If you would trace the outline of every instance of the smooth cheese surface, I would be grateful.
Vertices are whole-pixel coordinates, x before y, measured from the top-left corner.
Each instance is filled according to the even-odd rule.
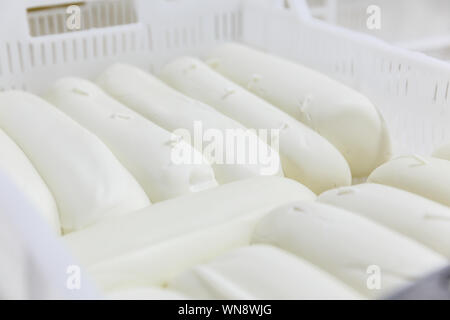
[[[235,43],[229,43],[218,46],[210,52],[208,63],[216,70],[284,111],[313,129],[326,138],[339,150],[347,160],[355,177],[365,177],[375,168],[391,158],[391,144],[389,135],[384,121],[377,109],[365,96],[350,88],[316,71],[282,58],[278,57]]]
[[[349,187],[345,187],[327,191],[318,197],[318,201],[324,203],[348,210],[366,217],[381,224],[420,242],[439,253],[450,258],[450,208],[441,204],[409,192],[388,186],[378,184],[366,183]]]
[[[213,170],[205,160],[200,165],[177,164],[172,160],[173,144],[171,133],[146,119],[109,96],[93,83],[79,78],[64,78],[57,81],[46,94],[45,98],[82,125],[98,136],[112,151],[125,167],[129,170],[144,189],[152,202],[156,202],[217,186]],[[180,141],[181,147],[189,152],[195,153],[198,152],[184,141]]]
[[[218,141],[220,142],[215,144],[217,151],[211,153],[224,155],[220,158],[223,162],[217,161],[212,163],[216,178],[220,184],[261,175],[282,175],[280,160],[277,151],[271,150],[267,159],[253,163],[247,157],[248,161],[239,162],[234,147],[228,147],[227,142],[232,143],[233,137],[223,143],[221,137],[226,137],[228,131],[239,135],[240,131],[245,132],[245,126],[221,114],[209,106],[186,96],[170,87],[152,75],[132,66],[121,64],[115,64],[104,71],[97,80],[97,84],[116,99],[160,126],[173,133],[186,132],[186,134],[180,134],[186,139],[198,150],[205,154],[208,145]],[[258,150],[265,150],[269,147],[254,135],[257,140]],[[226,157],[237,160],[228,162]],[[188,139],[184,135],[189,135]]]
[[[294,179],[309,187],[313,191],[317,193],[339,186],[351,185],[351,173],[347,162],[335,147],[324,138],[294,118],[214,71],[201,61],[195,58],[187,57],[181,57],[168,64],[162,69],[160,77],[170,85],[179,91],[211,106],[227,116],[236,120],[248,127],[262,129],[275,129],[279,134],[279,151],[285,176]]]
[[[361,296],[333,277],[309,263],[291,254],[271,246],[255,245],[237,249],[218,257],[207,264],[196,266],[176,278],[169,284],[169,288],[180,291],[196,299],[231,299],[236,300],[259,299],[361,299]]]
[[[37,209],[55,233],[59,235],[61,231],[58,209],[54,198],[44,181],[24,153],[4,131],[0,129],[0,171],[9,176],[11,179]]]
[[[365,295],[374,298],[383,296],[412,283],[424,275],[438,269],[447,263],[447,259],[418,243],[354,213],[328,205],[317,202],[297,202],[276,209],[259,222],[254,233],[252,242],[271,244],[293,253],[324,269]],[[371,277],[374,271],[379,273],[380,278]]]
[[[228,249],[248,244],[254,225],[259,218],[277,206],[297,200],[314,200],[315,196],[309,189],[292,180],[276,177],[258,177],[222,185],[215,188],[154,204],[148,208],[124,216],[116,217],[103,221],[83,230],[69,234],[64,237],[69,247],[82,264],[86,266],[101,288],[109,289],[148,285],[162,285],[169,279],[188,267],[208,260]]]
[[[450,143],[448,143],[436,149],[433,154],[433,157],[439,158],[450,161]]]
[[[369,182],[387,185],[408,191],[417,194],[445,205],[450,206],[450,161],[435,158],[414,155],[399,157],[390,161],[374,170],[367,180]]]
[[[62,229],[67,232],[83,228],[107,216],[127,213],[148,206],[150,203],[145,193],[133,177],[119,162],[112,153],[98,138],[50,104],[36,96],[20,91],[0,92],[0,126],[20,147],[31,161],[53,194],[59,210]]]

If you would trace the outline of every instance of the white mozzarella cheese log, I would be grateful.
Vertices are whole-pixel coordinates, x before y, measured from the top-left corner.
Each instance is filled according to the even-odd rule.
[[[256,141],[256,147],[248,151],[255,156],[259,156],[261,152],[268,157],[257,157],[257,161],[253,165],[249,156],[239,162],[237,157],[247,156],[239,153],[238,147],[228,147],[227,144],[241,139],[230,138],[224,144],[218,135],[224,137],[230,132],[240,135],[246,141],[245,129],[241,124],[216,111],[212,107],[190,98],[173,89],[157,78],[135,67],[121,64],[115,64],[107,69],[97,80],[97,84],[116,99],[160,126],[176,134],[182,136],[203,154],[213,143],[218,154],[222,154],[218,162],[211,162],[217,180],[220,184],[261,175],[282,175],[279,154],[273,149],[268,150],[268,145],[254,135]],[[206,160],[212,160],[208,156]],[[227,161],[228,157],[232,161]],[[247,153],[245,149],[243,153]],[[223,159],[223,163],[219,163]]]
[[[217,185],[212,168],[200,154],[196,155],[202,159],[203,164],[176,164],[172,159],[173,145],[172,134],[123,105],[109,96],[94,84],[86,80],[75,78],[65,78],[57,81],[50,89],[46,95],[46,99],[86,128],[97,135],[113,152],[120,161],[134,176],[146,192],[152,202],[156,202],[176,197],[187,193],[200,191]],[[182,144],[181,148],[193,153],[198,153],[192,146],[181,140],[177,143]]]
[[[306,261],[291,254],[271,246],[261,245],[255,245],[237,249],[223,255],[206,264],[197,266],[183,273],[169,284],[169,288],[177,290],[196,299],[230,299],[234,300],[263,299],[275,300],[280,299],[361,299],[361,296],[335,278]]]
[[[228,43],[215,48],[210,54],[208,62],[214,69],[263,98],[313,129],[326,138],[339,150],[347,160],[354,176],[359,177],[365,177],[375,168],[391,157],[391,144],[389,135],[384,121],[377,109],[365,96],[350,88],[314,70],[305,67],[294,62],[234,43]]]
[[[137,286],[163,285],[166,281],[186,268],[207,260],[231,248],[248,244],[254,226],[258,218],[277,206],[297,200],[314,200],[315,196],[310,190],[295,181],[278,177],[258,177],[222,185],[215,188],[158,203],[140,211],[135,212],[123,217],[115,217],[103,221],[83,230],[69,234],[64,238],[76,257],[86,266],[99,285],[107,290]]]
[[[9,91],[0,94],[0,126],[19,146],[31,161],[46,183],[53,195],[59,209],[61,226],[65,233],[82,228],[95,222],[107,215],[123,214],[148,206],[150,203],[145,193],[133,177],[119,162],[105,145],[98,138],[53,106],[40,98],[24,92],[16,91]]]
[[[185,300],[189,298],[178,292],[171,290],[155,287],[143,287],[141,288],[133,288],[122,290],[114,291],[106,294],[106,298],[112,300]]]
[[[0,170],[11,179],[35,207],[37,210],[48,223],[51,228],[59,235],[61,231],[58,209],[54,198],[44,181],[24,153],[15,143],[15,142],[0,129]]]
[[[433,152],[433,157],[439,158],[450,161],[450,143],[447,144],[442,146],[435,150],[434,154]]]
[[[349,187],[345,187],[327,191],[318,197],[318,201],[324,203],[357,213],[418,241],[447,257],[450,258],[450,208],[412,193],[395,188],[378,184],[366,183]]]
[[[337,186],[351,185],[351,173],[346,161],[336,148],[324,138],[300,122],[253,94],[232,82],[210,68],[200,60],[188,57],[183,57],[177,59],[164,67],[160,77],[177,90],[209,105],[225,115],[238,121],[248,127],[261,129],[276,130],[279,134],[279,150],[284,173],[288,177],[296,180],[307,186],[314,192],[319,193]]]
[[[412,156],[403,156],[392,160],[382,165],[372,172],[367,181],[369,182],[387,185],[411,192],[441,203],[450,207],[450,161],[434,158],[414,155]]]
[[[446,264],[447,260],[442,256],[414,241],[358,215],[342,209],[316,202],[305,203],[297,202],[276,209],[261,220],[256,227],[252,243],[264,243],[274,245],[291,252],[313,263],[334,275],[366,296],[375,297],[389,293],[411,283],[424,275]]]

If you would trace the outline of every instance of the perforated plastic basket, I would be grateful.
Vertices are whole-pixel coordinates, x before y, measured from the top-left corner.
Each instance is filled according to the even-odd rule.
[[[396,153],[429,153],[434,147],[450,139],[450,65],[424,55],[397,48],[382,41],[310,18],[304,1],[256,0],[141,0],[85,1],[79,4],[81,11],[81,30],[69,30],[65,23],[67,2],[60,0],[0,1],[0,90],[13,89],[23,89],[39,94],[52,82],[60,77],[69,75],[93,78],[113,62],[120,61],[134,64],[144,69],[154,72],[173,57],[186,54],[202,56],[208,49],[219,43],[229,41],[239,41],[300,62],[318,70],[361,91],[376,103],[386,119],[396,145]],[[64,265],[70,262],[55,256],[47,261],[39,260],[40,270],[53,270],[50,264]],[[62,292],[67,289],[61,277],[46,281],[48,286]],[[39,228],[38,224],[24,224],[16,229],[23,233],[34,234],[32,229]],[[30,212],[17,209],[15,223],[28,219]],[[34,246],[29,250],[52,252],[52,248],[48,241],[45,247]],[[6,190],[8,186],[6,181],[0,179],[0,186]],[[90,289],[80,295],[87,297],[93,295]],[[0,220],[8,218],[0,213]],[[60,245],[55,239],[55,248]],[[69,293],[70,297],[80,297]]]

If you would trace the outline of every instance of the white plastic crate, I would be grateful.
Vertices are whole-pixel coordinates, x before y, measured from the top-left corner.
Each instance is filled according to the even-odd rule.
[[[155,72],[173,57],[185,54],[201,56],[211,47],[221,42],[239,41],[300,62],[318,70],[361,91],[374,101],[385,117],[395,142],[397,153],[416,153],[428,154],[436,146],[450,139],[450,64],[423,55],[395,47],[382,41],[313,19],[309,15],[304,1],[256,0],[140,0],[85,1],[81,5],[84,15],[80,31],[70,31],[61,22],[68,1],[54,0],[0,1],[0,90],[23,89],[39,94],[52,82],[60,77],[69,75],[93,78],[113,62],[121,61],[134,64],[146,70]],[[67,290],[60,277],[55,277],[53,284],[50,279],[46,284],[60,292]],[[20,226],[20,233],[33,234],[37,223]],[[39,270],[53,270],[51,259],[39,261]],[[26,221],[32,213],[17,209],[18,221]],[[54,251],[48,241],[45,247],[29,249],[50,252]],[[77,296],[70,293],[69,297],[90,296],[94,293],[87,289]],[[0,185],[5,191],[9,188],[7,181],[0,179]],[[64,265],[69,258],[58,258],[57,265]],[[61,245],[55,241],[55,248]]]

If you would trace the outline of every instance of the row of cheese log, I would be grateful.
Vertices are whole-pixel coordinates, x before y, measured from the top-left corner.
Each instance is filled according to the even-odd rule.
[[[128,215],[105,220],[79,231],[64,236],[64,240],[98,285],[110,297],[163,298],[172,291],[180,293],[188,298],[203,299],[320,299],[375,298],[384,297],[430,273],[446,265],[450,256],[450,208],[415,194],[385,185],[369,183],[330,190],[317,197],[304,186],[292,180],[276,177],[259,177],[231,183],[188,196],[162,202]],[[371,277],[373,270],[380,273],[378,278]]]
[[[107,292],[143,287],[168,286],[194,298],[211,297],[233,298],[243,297],[318,298],[373,297],[393,290],[442,265],[450,255],[448,233],[450,197],[450,161],[420,156],[401,157],[380,165],[390,158],[390,143],[384,123],[373,105],[361,95],[312,71],[292,63],[234,44],[218,47],[209,63],[215,70],[195,58],[179,58],[164,68],[160,76],[170,85],[197,100],[191,99],[141,70],[125,65],[114,65],[97,78],[97,85],[81,79],[67,78],[59,80],[44,97],[53,104],[23,92],[0,93],[0,126],[1,170],[9,174],[58,232],[71,233],[64,238],[98,284]],[[261,175],[260,165],[223,165],[210,163],[174,165],[171,159],[173,144],[171,131],[181,128],[192,130],[195,120],[201,120],[206,128],[222,129],[259,128],[281,128],[280,145],[281,170],[274,175],[284,175],[303,184],[280,178],[251,178]],[[266,246],[237,249],[229,266],[222,268],[220,258],[209,267],[195,267],[238,247],[261,243],[281,247],[285,252]],[[367,267],[378,265],[382,272],[382,291],[367,288]],[[336,193],[330,204],[343,207],[345,211],[311,201],[321,192],[340,186],[345,186],[320,195],[319,202]],[[356,177],[368,175],[370,184],[350,187],[351,173]],[[442,147],[434,156],[450,160],[448,148]],[[149,206],[153,203],[191,193],[195,194]],[[196,153],[193,147],[182,140],[176,143]],[[207,190],[218,185],[248,178],[252,179]],[[444,205],[415,196],[414,192]],[[253,266],[261,266],[260,273],[254,273]],[[275,282],[273,269],[282,280]]]
[[[145,207],[152,203],[207,189],[217,185],[261,175],[263,164],[209,164],[196,149],[183,140],[176,141],[177,147],[190,152],[203,161],[195,164],[174,165],[171,157],[174,146],[172,131],[183,128],[195,135],[193,126],[196,121],[201,121],[205,129],[242,129],[248,127],[255,129],[280,129],[279,155],[272,149],[270,162],[282,166],[272,174],[282,175],[300,182],[316,193],[340,186],[350,185],[353,176],[363,176],[390,157],[390,142],[383,120],[373,105],[364,96],[322,75],[290,62],[235,44],[226,44],[213,52],[211,63],[219,72],[215,71],[199,60],[192,58],[181,58],[166,66],[160,77],[185,94],[180,93],[151,75],[131,66],[115,65],[106,70],[97,80],[97,85],[83,79],[65,78],[55,83],[43,97],[54,105],[24,92],[12,91],[0,94],[0,127],[23,151],[51,191],[51,195],[19,150],[0,132],[6,150],[5,171],[10,172],[48,216],[55,229],[59,231],[58,220],[64,233],[80,229],[97,221],[106,215],[123,214]],[[258,141],[262,148],[267,147],[263,141]],[[236,82],[222,76],[220,71]],[[229,152],[224,144],[223,154]],[[255,94],[262,94],[263,100]]]

